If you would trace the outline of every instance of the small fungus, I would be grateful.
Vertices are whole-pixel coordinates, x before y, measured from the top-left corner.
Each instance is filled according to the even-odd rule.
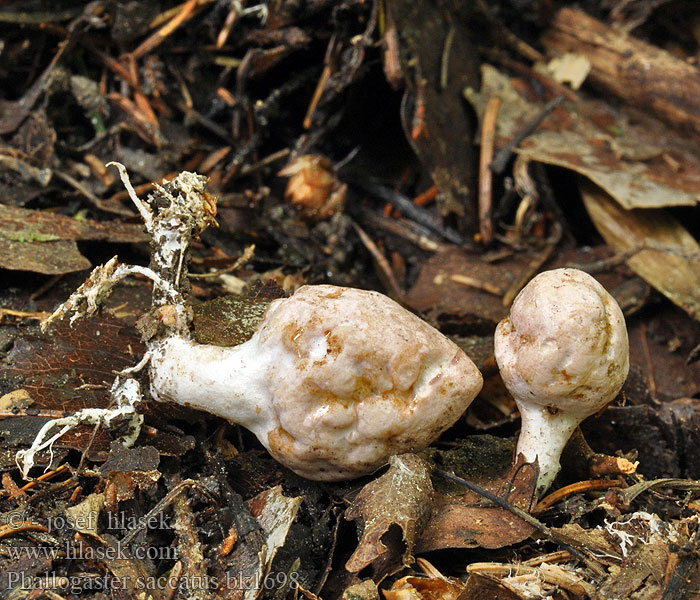
[[[495,356],[505,385],[516,401],[522,418],[522,424],[516,452],[531,464],[537,461],[539,469],[537,492],[541,495],[551,484],[560,469],[559,460],[564,447],[575,429],[583,419],[601,410],[617,396],[627,376],[629,368],[628,336],[622,311],[612,296],[591,276],[580,270],[564,268],[544,272],[535,277],[517,296],[507,317],[499,323],[495,335]]]

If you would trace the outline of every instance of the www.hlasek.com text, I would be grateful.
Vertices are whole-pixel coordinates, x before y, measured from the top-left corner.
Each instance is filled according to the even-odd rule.
[[[179,559],[178,548],[171,546],[137,546],[127,547],[118,541],[114,545],[104,546],[94,546],[82,544],[75,544],[68,542],[62,546],[30,546],[14,547],[8,546],[6,550],[10,559],[16,560],[27,559],[33,560],[48,559],[58,559],[102,561],[138,559],[139,560],[175,560]]]

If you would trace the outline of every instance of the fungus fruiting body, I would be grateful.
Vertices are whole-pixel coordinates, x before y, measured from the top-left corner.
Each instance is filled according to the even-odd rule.
[[[619,393],[629,371],[628,340],[623,314],[613,297],[591,276],[581,270],[564,268],[543,272],[532,280],[517,296],[508,315],[497,327],[494,342],[495,355],[503,381],[517,403],[522,419],[522,425],[516,452],[529,462],[537,461],[539,469],[537,488],[539,495],[549,487],[560,469],[559,457],[570,436],[581,421],[606,406]]]
[[[71,313],[71,321],[94,314],[115,283],[135,272],[154,281],[153,307],[139,323],[148,351],[138,366],[119,372],[111,392],[117,408],[82,411],[63,421],[52,421],[18,458],[25,475],[33,465],[36,452],[51,445],[63,432],[81,422],[110,424],[117,418],[132,417],[126,441],[134,443],[140,425],[135,405],[141,397],[135,373],[148,364],[151,394],[156,400],[170,401],[212,413],[250,429],[277,460],[306,478],[322,480],[347,479],[370,473],[396,454],[423,449],[458,419],[482,387],[481,373],[462,350],[435,329],[393,301],[379,293],[325,285],[301,287],[292,297],[272,302],[251,339],[237,346],[226,348],[195,343],[190,329],[192,312],[184,301],[183,286],[186,290],[187,258],[190,241],[212,222],[216,211],[215,200],[206,193],[204,177],[184,171],[172,181],[155,186],[155,194],[144,201],[137,197],[123,166],[115,165],[151,236],[152,256],[150,268],[117,264],[116,257],[96,270],[43,325]],[[60,431],[48,437],[50,431],[61,426]]]
[[[391,455],[423,448],[457,420],[481,388],[482,378],[475,365],[458,346],[413,314],[385,296],[375,292],[325,285],[301,287],[292,297],[272,302],[253,338],[236,347],[226,348],[198,344],[181,336],[166,337],[151,348],[150,372],[153,397],[184,404],[216,414],[251,430],[276,459],[304,477],[322,480],[346,479],[369,473],[387,462]]]

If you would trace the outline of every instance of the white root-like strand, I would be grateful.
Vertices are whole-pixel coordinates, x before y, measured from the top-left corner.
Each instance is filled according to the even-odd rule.
[[[139,434],[143,420],[143,416],[136,412],[134,404],[141,400],[140,386],[135,379],[127,379],[122,382],[118,379],[112,387],[112,396],[118,399],[118,407],[109,409],[89,408],[80,410],[69,416],[51,420],[44,424],[28,449],[17,451],[15,460],[24,478],[28,477],[29,472],[34,465],[36,454],[45,448],[49,448],[50,454],[49,467],[53,461],[53,444],[67,432],[82,424],[99,425],[109,428],[116,422],[128,419],[127,431],[121,440],[127,447],[133,445]],[[50,432],[57,428],[61,428],[49,437]]]

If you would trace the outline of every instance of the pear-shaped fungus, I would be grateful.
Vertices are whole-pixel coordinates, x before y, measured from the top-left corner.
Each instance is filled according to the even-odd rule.
[[[577,269],[564,268],[544,272],[535,277],[517,296],[507,317],[499,323],[495,335],[495,355],[503,381],[517,403],[522,419],[522,425],[515,456],[522,454],[527,462],[537,462],[539,467],[537,491],[540,495],[549,487],[560,469],[559,460],[564,447],[575,429],[582,420],[602,409],[617,396],[627,376],[629,368],[628,338],[623,314],[613,297],[590,275]]]
[[[210,412],[250,429],[277,460],[306,478],[321,480],[347,479],[369,473],[386,463],[391,455],[424,448],[458,419],[479,391],[483,380],[476,366],[461,349],[435,329],[387,297],[376,292],[325,285],[302,286],[292,297],[272,302],[252,339],[238,346],[228,348],[198,344],[181,336],[166,337],[151,348],[150,376],[152,396]]]

